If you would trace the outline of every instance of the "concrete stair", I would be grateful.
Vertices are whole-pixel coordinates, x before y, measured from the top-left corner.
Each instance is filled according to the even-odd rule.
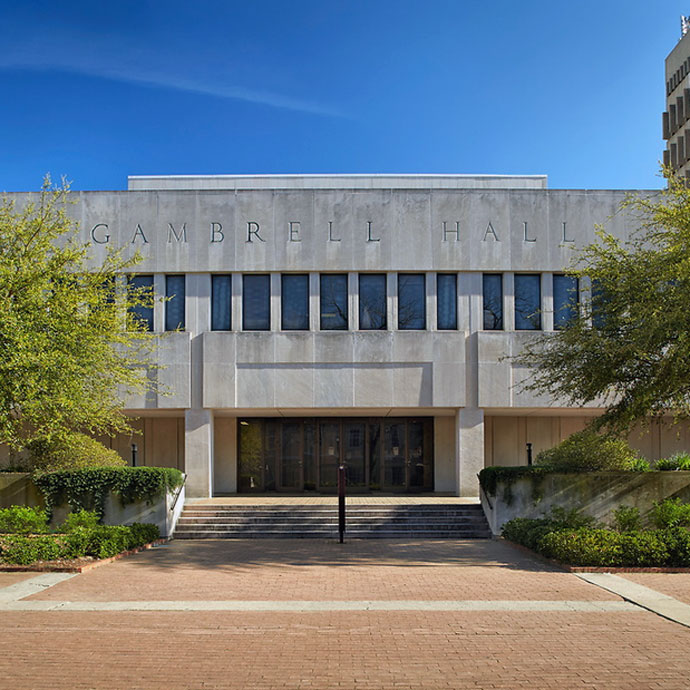
[[[192,504],[186,504],[173,535],[178,539],[199,539],[218,538],[235,539],[258,538],[336,538],[338,534],[338,505],[288,505],[234,506],[218,504]],[[480,505],[457,504],[371,505],[347,505],[345,537],[350,538],[440,538],[466,539],[491,538],[491,533]]]

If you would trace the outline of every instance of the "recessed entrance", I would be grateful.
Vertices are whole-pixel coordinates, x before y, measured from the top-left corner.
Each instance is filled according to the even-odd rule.
[[[400,492],[433,490],[433,418],[344,418],[338,419],[326,418],[254,419],[239,419],[239,493],[273,491],[296,492],[307,491],[332,492],[336,490],[338,466],[342,463],[346,469],[348,490],[364,492],[375,491]]]

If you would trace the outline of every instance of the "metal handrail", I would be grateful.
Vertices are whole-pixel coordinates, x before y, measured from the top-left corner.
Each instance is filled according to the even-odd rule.
[[[178,490],[172,505],[169,510],[173,512],[175,508],[177,502],[185,485],[187,477],[186,473],[183,473],[183,480]]]

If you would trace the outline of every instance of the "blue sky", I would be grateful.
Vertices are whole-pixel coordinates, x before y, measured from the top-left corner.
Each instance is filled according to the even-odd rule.
[[[74,189],[124,189],[127,174],[388,173],[463,173],[548,174],[550,188],[660,188],[661,114],[664,107],[664,59],[680,38],[679,15],[690,14],[690,2],[635,0],[490,2],[455,0],[326,0],[185,1],[41,2],[0,0],[0,132],[0,191],[37,189],[45,172],[71,179]]]

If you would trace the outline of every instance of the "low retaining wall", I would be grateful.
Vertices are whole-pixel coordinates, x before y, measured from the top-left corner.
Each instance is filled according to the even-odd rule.
[[[123,506],[118,495],[111,492],[105,498],[103,524],[110,525],[129,525],[135,522],[144,523],[151,523],[157,525],[162,537],[171,537],[183,508],[185,499],[185,485],[166,493],[164,497],[161,497],[150,503],[143,500],[134,502]],[[67,504],[54,507],[52,524],[60,524],[72,508]]]
[[[637,507],[644,521],[650,512],[654,502],[677,497],[690,503],[690,471],[657,471],[653,472],[605,472],[570,474],[549,474],[519,479],[511,483],[498,481],[495,496],[487,496],[482,489],[481,496],[482,505],[493,534],[498,536],[504,523],[516,517],[539,518],[550,512],[552,508],[576,509],[602,522],[610,524],[613,512],[621,505]]]
[[[111,493],[106,497],[103,523],[110,525],[128,525],[136,522],[157,524],[162,537],[171,537],[184,505],[185,497],[185,484],[181,488],[175,489],[149,504],[144,501],[138,501],[123,507],[118,495]],[[43,507],[45,503],[42,494],[33,482],[29,473],[8,473],[0,472],[0,508],[7,508],[14,505],[37,506]],[[52,524],[56,525],[62,522],[70,511],[68,503],[54,507]]]
[[[37,506],[44,506],[43,496],[33,482],[29,473],[11,472],[0,472],[0,509],[8,508],[14,505]]]

